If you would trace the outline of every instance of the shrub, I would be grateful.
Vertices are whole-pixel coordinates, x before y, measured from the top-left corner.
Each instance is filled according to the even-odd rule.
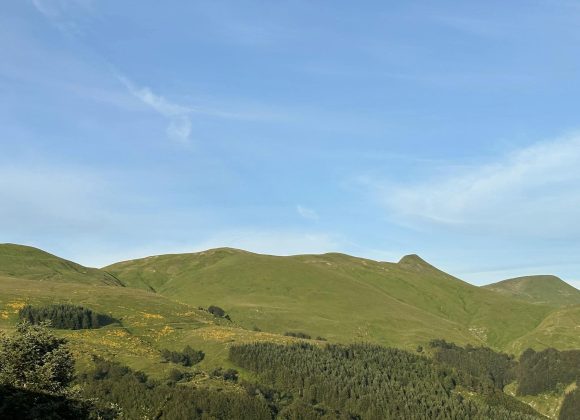
[[[237,382],[238,378],[238,371],[234,369],[229,369],[225,370],[222,368],[216,368],[209,374],[213,378],[220,378],[227,381]]]
[[[220,307],[212,305],[208,307],[208,312],[209,312],[215,316],[220,318],[225,316],[226,312]]]
[[[200,362],[204,359],[205,355],[203,351],[195,350],[189,346],[186,346],[182,352],[173,351],[166,349],[161,350],[161,356],[165,361],[180,364],[184,366],[191,366]]]

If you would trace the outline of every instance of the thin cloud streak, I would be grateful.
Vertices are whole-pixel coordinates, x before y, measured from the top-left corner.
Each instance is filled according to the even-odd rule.
[[[147,87],[139,87],[134,84],[127,78],[122,76],[118,76],[119,79],[132,95],[146,105],[150,107],[170,121],[166,131],[169,138],[179,143],[186,144],[190,143],[191,127],[191,120],[190,115],[193,111],[193,109],[168,101],[163,97],[154,93]]]
[[[139,86],[125,76],[113,70],[117,78],[129,92],[130,94],[141,102],[154,110],[169,121],[166,131],[169,138],[179,143],[186,144],[190,143],[192,130],[192,122],[194,115],[234,120],[255,121],[271,121],[275,120],[280,121],[286,120],[288,116],[286,116],[259,109],[249,112],[224,111],[208,107],[199,107],[180,104],[169,100],[165,97],[156,93],[150,88],[146,86]],[[251,109],[251,106],[244,107]]]

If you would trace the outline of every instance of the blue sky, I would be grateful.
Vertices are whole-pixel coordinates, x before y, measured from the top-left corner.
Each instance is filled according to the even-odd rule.
[[[572,1],[410,1],[406,2],[296,1],[183,1],[13,0],[0,4],[0,241],[30,244],[93,267],[150,254],[193,251],[225,245],[278,255],[338,251],[391,262],[408,253],[418,253],[433,264],[477,285],[519,275],[550,272],[580,286],[580,117],[580,5]]]

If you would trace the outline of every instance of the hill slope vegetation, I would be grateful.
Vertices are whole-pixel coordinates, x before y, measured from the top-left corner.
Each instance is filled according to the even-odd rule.
[[[91,284],[111,285],[122,286],[121,282],[112,275],[104,271],[98,269],[85,267],[76,263],[69,261],[35,248],[21,245],[9,244],[0,244],[0,276],[19,278],[43,281],[52,281]]]
[[[556,276],[546,275],[540,275],[536,276],[528,276],[509,279],[496,283],[485,286],[485,288],[505,295],[511,297],[534,303],[544,304],[557,306],[580,305],[580,291],[565,282]]]
[[[128,286],[146,289],[194,306],[203,306],[210,302],[225,308],[232,318],[247,328],[255,327],[278,333],[296,330],[340,342],[370,341],[382,344],[409,347],[437,338],[443,338],[459,343],[477,343],[514,352],[522,351],[527,343],[518,340],[538,327],[555,309],[551,306],[530,303],[466,283],[435,268],[415,255],[406,256],[397,263],[379,262],[341,254],[305,255],[285,257],[262,255],[233,249],[223,248],[198,253],[156,256],[118,263],[105,268]],[[568,342],[562,344],[571,348],[580,345],[580,340],[571,333]]]

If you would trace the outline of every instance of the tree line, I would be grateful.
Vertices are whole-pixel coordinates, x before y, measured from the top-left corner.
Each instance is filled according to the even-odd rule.
[[[548,392],[563,392],[566,387],[575,382],[577,386],[580,385],[580,350],[574,350],[560,351],[553,348],[549,348],[538,352],[531,349],[525,350],[517,361],[514,356],[494,351],[488,348],[467,346],[465,348],[440,340],[433,340],[430,344],[435,351],[434,359],[455,369],[462,385],[473,388],[475,382],[489,387],[491,384],[499,390],[514,380],[518,382],[517,395],[536,395]],[[565,395],[559,416],[559,420],[568,420],[577,419],[580,412],[580,391],[577,389]]]
[[[19,312],[19,318],[32,324],[38,324],[49,321],[51,326],[58,329],[71,329],[71,330],[99,328],[110,324],[117,321],[108,315],[97,313],[85,307],[68,304],[53,304],[51,305],[39,306],[25,305]]]
[[[271,343],[255,343],[230,347],[230,360],[237,365],[255,373],[258,379],[257,383],[291,396],[292,403],[280,410],[278,415],[293,418],[406,419],[487,419],[491,418],[512,419],[526,419],[541,418],[532,408],[504,394],[501,398],[496,396],[488,402],[463,397],[457,387],[459,380],[454,370],[439,364],[423,356],[402,350],[367,344],[339,345],[328,345],[323,348],[306,343],[279,345]]]

